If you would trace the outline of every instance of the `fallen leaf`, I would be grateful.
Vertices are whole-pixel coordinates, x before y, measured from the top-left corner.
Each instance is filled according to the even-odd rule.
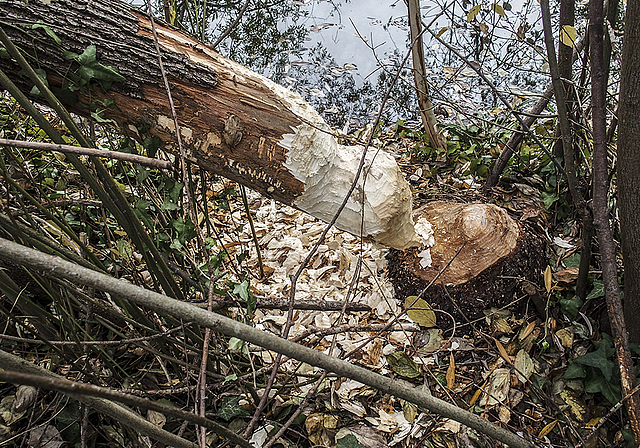
[[[402,376],[409,378],[415,378],[421,375],[421,368],[407,355],[403,352],[399,351],[390,354],[386,356],[387,361],[392,370],[396,373]]]
[[[555,335],[561,343],[563,347],[568,348],[572,348],[574,339],[574,333],[570,327],[566,327],[559,330],[555,333]]]
[[[509,369],[504,368],[500,368],[493,371],[489,377],[485,388],[485,392],[480,401],[480,406],[491,406],[499,403],[504,403],[508,395],[510,387],[510,373]]]
[[[450,355],[449,366],[446,373],[447,387],[451,390],[455,384],[455,359],[452,352]]]
[[[551,432],[557,423],[557,420],[555,420],[545,426],[538,434],[538,438],[542,439],[543,438]]]
[[[407,314],[411,320],[421,326],[429,328],[436,326],[436,317],[434,311],[432,311],[428,303],[424,299],[414,296],[410,296],[405,299],[405,306]]]
[[[56,427],[49,425],[45,426],[39,426],[29,431],[29,437],[28,446],[32,448],[59,448],[65,443]]]
[[[334,445],[334,441],[335,431],[338,425],[338,417],[330,414],[319,413],[315,413],[308,416],[305,421],[305,426],[310,440],[314,445],[329,446]]]
[[[529,378],[533,372],[534,366],[532,361],[529,355],[526,351],[521,349],[516,355],[516,357],[514,365],[516,369],[516,375],[518,379],[521,383],[525,383]]]
[[[547,292],[550,292],[552,287],[552,274],[551,267],[547,265],[546,271],[545,269],[544,276],[545,288]]]

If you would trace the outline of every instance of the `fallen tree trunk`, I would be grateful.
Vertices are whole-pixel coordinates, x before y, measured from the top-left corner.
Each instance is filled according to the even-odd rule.
[[[339,145],[321,116],[298,95],[234,62],[223,57],[207,46],[170,26],[156,23],[158,41],[177,112],[181,135],[187,158],[205,169],[240,183],[327,222],[332,219],[354,180],[364,147]],[[52,2],[0,0],[0,24],[12,40],[38,67],[45,70],[48,82],[75,112],[87,115],[106,100],[115,100],[101,114],[116,121],[126,133],[140,140],[153,136],[159,137],[165,149],[177,153],[175,128],[160,70],[149,16],[121,0],[59,1]],[[356,235],[361,235],[361,218],[364,213],[363,236],[401,250],[417,244],[411,214],[411,191],[392,156],[383,151],[370,151],[366,157],[365,173],[335,226]],[[28,92],[33,86],[11,59],[1,56],[0,67],[18,85]],[[95,55],[85,52],[95,45]]]
[[[321,220],[330,222],[355,178],[363,147],[339,145],[324,121],[300,96],[230,60],[173,27],[157,23],[158,42],[171,88],[186,157],[202,168],[238,182],[279,201],[294,206]],[[58,0],[54,2],[0,0],[0,25],[37,67],[45,70],[48,83],[73,111],[87,115],[99,105],[104,108],[103,115],[116,121],[124,132],[141,141],[148,137],[158,137],[166,150],[178,152],[174,125],[157,58],[151,23],[147,15],[121,0]],[[470,209],[457,204],[433,203],[422,213],[412,216],[411,191],[393,157],[383,151],[369,151],[366,160],[366,182],[361,180],[335,226],[356,235],[361,235],[399,250],[391,255],[390,273],[400,295],[418,294],[455,253],[460,244],[465,246],[440,280],[475,301],[465,308],[476,311],[496,303],[494,296],[511,297],[494,276],[507,273],[500,267],[522,265],[513,275],[540,281],[540,263],[526,263],[526,260],[543,260],[539,250],[532,259],[525,232],[503,211],[487,204],[476,204]],[[26,92],[34,86],[9,57],[0,57],[0,68]],[[434,242],[428,242],[420,225],[415,229],[413,220],[423,217],[433,225]],[[451,310],[442,300],[442,287],[431,288],[435,305]],[[425,247],[432,245],[433,266],[422,266]]]

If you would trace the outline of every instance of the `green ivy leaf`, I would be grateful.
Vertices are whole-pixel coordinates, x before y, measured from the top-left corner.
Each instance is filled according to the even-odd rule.
[[[50,27],[46,25],[40,20],[40,21],[32,26],[32,29],[42,29],[47,35],[53,39],[58,46],[61,46],[62,42],[60,38],[52,31]]]
[[[577,296],[574,295],[573,297],[559,300],[559,304],[563,313],[572,318],[576,316],[583,304],[582,300]]]
[[[615,352],[610,335],[603,334],[603,338],[597,350],[578,357],[574,359],[574,362],[600,370],[604,379],[608,381],[611,381],[616,365],[611,359]]]
[[[421,368],[407,355],[403,352],[395,352],[386,356],[386,359],[389,365],[395,373],[408,378],[415,378],[421,375]]]
[[[218,407],[217,415],[226,421],[229,421],[236,417],[241,416],[245,416],[250,415],[248,411],[243,407],[239,404],[243,397],[237,396],[228,396],[226,397],[222,397],[219,402]]]
[[[89,45],[84,51],[83,53],[76,58],[77,62],[81,65],[85,66],[90,64],[96,61],[97,49],[95,45]]]
[[[364,448],[364,445],[359,442],[356,437],[352,434],[348,434],[337,441],[336,448]]]
[[[588,393],[601,393],[612,405],[619,402],[621,397],[620,392],[620,386],[606,379],[602,376],[597,375],[585,382],[585,391]]]
[[[586,298],[586,300],[589,300],[597,298],[604,297],[605,295],[604,285],[602,281],[600,280],[595,280],[593,284],[593,288]]]
[[[164,211],[171,210],[177,210],[181,208],[171,200],[172,199],[168,197],[166,198],[165,198],[163,203],[160,208],[160,209]]]
[[[586,376],[586,372],[583,366],[582,366],[577,363],[573,362],[568,366],[562,378],[569,379],[583,378]]]

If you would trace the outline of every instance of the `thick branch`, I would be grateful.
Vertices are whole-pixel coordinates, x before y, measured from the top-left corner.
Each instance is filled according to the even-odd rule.
[[[126,299],[143,306],[181,318],[279,353],[363,383],[382,391],[392,394],[445,417],[453,419],[507,444],[513,447],[531,448],[532,444],[520,437],[469,412],[434,397],[430,394],[344,361],[267,333],[220,315],[200,309],[191,305],[96,272],[0,238],[0,255],[22,265],[45,272],[49,275],[96,288]]]

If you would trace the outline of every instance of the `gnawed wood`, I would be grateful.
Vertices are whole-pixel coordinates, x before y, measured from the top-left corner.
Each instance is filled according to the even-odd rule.
[[[423,296],[432,307],[448,312],[459,322],[480,317],[484,309],[506,306],[515,301],[525,282],[540,284],[546,262],[544,241],[528,228],[512,219],[504,209],[490,204],[465,204],[437,201],[427,204],[415,213],[414,220],[425,219],[433,226],[433,245],[430,249],[431,265],[427,267],[421,266],[421,249],[410,249],[403,251],[392,250],[389,255],[389,275],[400,299],[419,294],[435,279],[434,284],[429,287]]]
[[[332,219],[355,177],[363,147],[339,145],[321,116],[298,95],[234,62],[223,57],[212,49],[170,26],[156,24],[161,53],[171,88],[187,158],[205,169],[243,184],[265,195],[295,207],[325,221]],[[150,20],[146,14],[120,0],[90,0],[83,2],[69,0],[20,2],[0,0],[0,18],[3,28],[14,42],[46,71],[49,84],[58,89],[70,81],[61,75],[79,69],[76,62],[65,59],[64,50],[80,54],[91,44],[97,47],[97,62],[117,69],[125,81],[114,82],[107,92],[98,88],[78,90],[71,105],[75,112],[88,115],[90,105],[108,98],[116,101],[103,115],[116,121],[124,131],[135,138],[158,137],[168,151],[177,152],[174,124],[159,69]],[[365,173],[336,224],[339,229],[370,238],[389,246],[402,249],[418,244],[411,218],[411,191],[393,158],[383,150],[367,153]],[[0,67],[26,91],[31,90],[31,84],[12,61],[2,58]],[[47,26],[63,41],[59,46],[42,28],[32,29],[32,25],[39,22]]]

